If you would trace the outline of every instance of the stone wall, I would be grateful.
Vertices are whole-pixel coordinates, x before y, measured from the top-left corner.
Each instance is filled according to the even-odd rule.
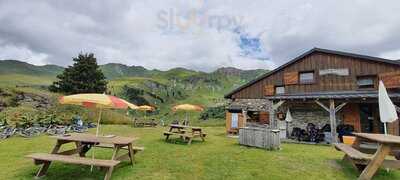
[[[308,123],[312,123],[316,125],[318,128],[322,128],[325,124],[330,124],[329,115],[329,113],[317,105],[305,103],[303,104],[298,104],[294,105],[290,104],[289,105],[287,104],[280,109],[284,112],[286,112],[289,106],[290,110],[293,120],[289,125],[289,126],[290,133],[293,127],[298,127],[304,129],[305,129]],[[341,124],[343,117],[343,116],[340,112],[336,115],[337,125]]]

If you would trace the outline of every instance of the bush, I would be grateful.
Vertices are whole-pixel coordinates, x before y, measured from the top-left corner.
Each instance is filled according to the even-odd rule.
[[[218,107],[209,107],[204,111],[200,114],[200,119],[204,120],[211,119],[224,119],[225,117],[225,108],[224,106],[220,106]]]

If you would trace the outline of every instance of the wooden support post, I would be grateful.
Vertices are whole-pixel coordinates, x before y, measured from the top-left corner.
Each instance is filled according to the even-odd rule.
[[[330,106],[329,110],[330,116],[331,130],[332,140],[332,144],[336,143],[338,142],[337,135],[336,126],[337,128],[336,121],[336,111],[335,104],[333,99],[331,99],[329,100]]]
[[[329,112],[330,122],[331,127],[332,143],[336,143],[338,142],[336,129],[337,125],[336,117],[336,113],[342,109],[347,103],[346,102],[341,104],[336,107],[335,108],[335,103],[333,99],[330,99],[329,102],[329,108],[319,101],[317,100],[315,100],[316,103],[328,112]]]
[[[275,123],[274,125],[275,121],[275,112],[273,108],[274,107],[270,107],[268,111],[269,111],[269,120],[270,126],[271,128],[275,128]]]
[[[269,109],[269,119],[271,127],[274,129],[278,128],[277,125],[278,125],[277,121],[275,117],[275,111],[286,101],[282,101],[283,100],[279,101],[280,102],[274,104],[273,100],[272,102],[271,100],[271,107]]]
[[[243,127],[246,127],[247,119],[247,111],[242,109],[243,123]]]

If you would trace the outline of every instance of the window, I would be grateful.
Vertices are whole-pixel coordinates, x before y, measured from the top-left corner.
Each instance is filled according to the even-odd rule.
[[[275,94],[284,94],[285,92],[285,87],[283,86],[276,86],[275,89]]]
[[[359,89],[363,89],[374,88],[375,86],[375,76],[359,76],[361,77],[357,77],[357,85]]]
[[[314,71],[310,71],[312,72],[300,72],[299,76],[299,80],[301,84],[315,83],[314,82]]]

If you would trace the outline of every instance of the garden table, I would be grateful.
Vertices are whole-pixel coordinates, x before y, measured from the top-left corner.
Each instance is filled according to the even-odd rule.
[[[194,127],[176,124],[171,124],[169,130],[164,132],[164,136],[166,136],[166,140],[168,140],[170,135],[177,135],[186,140],[187,138],[188,145],[190,145],[194,137],[199,137],[203,140],[201,141],[205,141],[206,133],[203,132],[201,127]],[[189,130],[191,131],[188,131]]]
[[[400,136],[388,135],[381,134],[359,133],[353,133],[356,137],[353,147],[360,150],[360,144],[363,142],[373,142],[378,144],[378,148],[371,158],[367,161],[366,166],[362,171],[361,176],[360,174],[359,179],[371,179],[378,169],[378,168],[382,166],[387,168],[400,169],[400,160],[385,160],[385,157],[396,151],[400,149]]]
[[[113,152],[112,157],[110,162],[118,162],[124,160],[130,160],[130,162],[133,166],[134,160],[134,152],[132,144],[137,138],[116,136],[110,137],[98,136],[91,134],[73,133],[73,134],[57,136],[53,136],[57,141],[52,151],[49,155],[49,161],[42,162],[43,165],[38,172],[37,177],[39,177],[45,174],[50,166],[51,160],[56,161],[61,161],[71,163],[90,164],[90,160],[84,159],[80,159],[75,162],[76,156],[71,156],[78,153],[80,157],[85,157],[85,155],[92,147],[103,144],[110,145],[112,146]],[[61,146],[70,143],[75,143],[76,148],[60,152]],[[121,149],[127,150],[128,152],[124,154],[118,156],[118,154]],[[106,177],[107,180],[111,175],[112,167]],[[54,155],[65,155],[61,158]],[[95,159],[93,161],[97,160],[101,162],[101,160]]]

